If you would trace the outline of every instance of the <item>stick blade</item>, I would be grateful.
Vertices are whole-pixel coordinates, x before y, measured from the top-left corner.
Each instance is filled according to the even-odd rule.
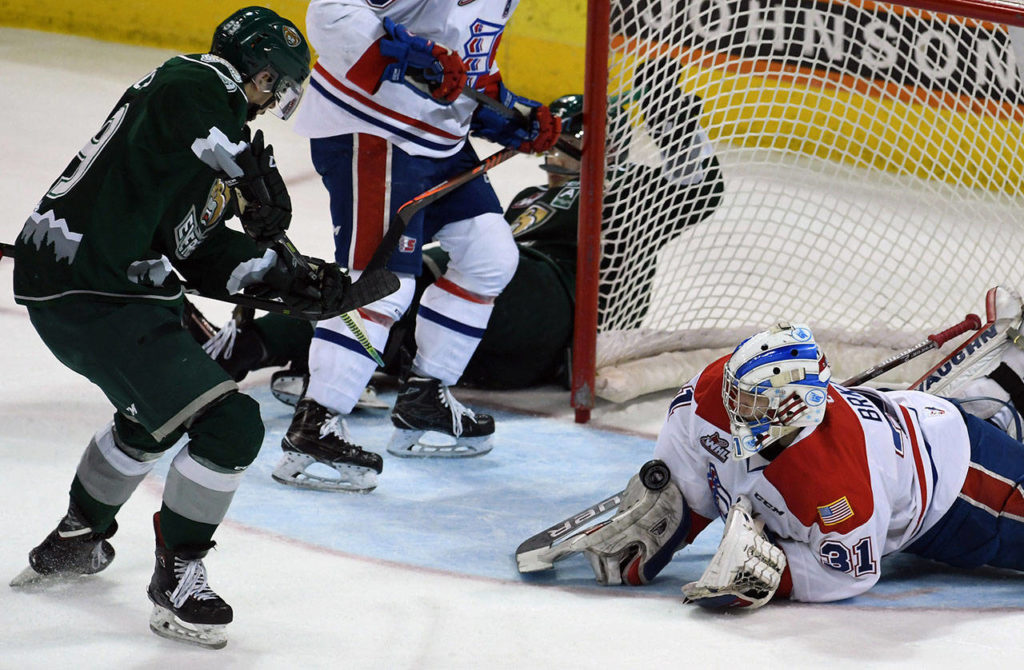
[[[339,312],[343,314],[386,297],[397,291],[400,287],[400,282],[397,276],[389,270],[381,268],[364,272],[349,288]]]
[[[600,520],[604,519],[617,510],[624,492],[623,490],[524,540],[516,550],[515,556],[519,573],[535,572],[552,568],[555,562],[575,553],[568,541],[581,534],[594,529]]]

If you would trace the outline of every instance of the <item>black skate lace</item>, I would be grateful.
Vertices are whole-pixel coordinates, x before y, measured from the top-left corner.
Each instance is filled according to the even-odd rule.
[[[438,395],[442,404],[450,409],[451,413],[453,435],[458,438],[463,431],[463,426],[462,417],[465,416],[471,420],[475,420],[475,413],[471,410],[460,403],[451,392],[447,385],[441,384],[438,389]]]
[[[175,557],[174,574],[179,583],[169,598],[176,608],[181,608],[190,596],[198,600],[210,600],[219,597],[208,585],[205,567],[201,560],[186,560]]]
[[[212,358],[216,359],[223,351],[225,359],[231,358],[233,351],[233,347],[238,331],[237,325],[235,320],[231,319],[210,339],[202,345],[203,350]]]

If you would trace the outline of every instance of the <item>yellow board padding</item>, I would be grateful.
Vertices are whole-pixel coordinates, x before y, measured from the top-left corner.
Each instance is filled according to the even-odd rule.
[[[705,73],[700,88],[705,96],[704,121],[712,138],[752,147],[780,149],[857,166],[949,183],[955,186],[996,191],[1011,195],[1021,195],[1024,184],[1024,158],[1020,152],[1024,128],[1019,120],[910,103],[845,91],[835,91],[755,76],[710,76]]]
[[[182,52],[202,52],[208,50],[215,25],[247,3],[218,0],[173,0],[169,2],[96,0],[0,0],[0,25],[80,35],[110,41],[166,48]],[[565,93],[582,90],[585,35],[586,0],[578,0],[554,5],[548,0],[522,0],[510,22],[498,55],[498,63],[510,88],[520,95],[547,102]],[[304,28],[307,2],[296,0],[267,0],[257,3],[270,8]]]
[[[781,77],[739,73],[725,69],[684,66],[680,85],[704,99],[701,122],[713,141],[754,148],[776,149],[859,167],[948,183],[953,186],[998,192],[1013,196],[1024,196],[1024,110],[1011,110],[1011,114],[994,115],[978,111],[959,110],[795,81]],[[611,91],[626,91],[636,57],[626,53],[611,66]],[[641,123],[641,113],[630,105],[630,124]]]

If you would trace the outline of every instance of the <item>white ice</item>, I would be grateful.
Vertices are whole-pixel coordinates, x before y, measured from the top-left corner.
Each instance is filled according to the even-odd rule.
[[[152,570],[151,513],[160,506],[160,481],[157,476],[143,484],[120,514],[116,562],[103,574],[47,591],[17,592],[0,585],[0,668],[147,668],[151,667],[230,668],[396,668],[895,667],[997,668],[1019,664],[1024,648],[1018,626],[1024,627],[1020,608],[971,607],[971,586],[962,587],[957,608],[782,604],[751,613],[713,615],[682,604],[678,597],[641,590],[595,590],[521,583],[517,578],[469,577],[467,565],[436,569],[365,557],[237,521],[226,522],[217,533],[218,548],[207,561],[213,586],[236,608],[227,648],[213,652],[162,640],[146,630],[150,606],[144,592]],[[39,196],[99,125],[126,86],[168,57],[168,52],[28,31],[0,29],[0,83],[5,94],[0,147],[0,240],[11,242]],[[52,528],[66,507],[67,490],[82,449],[96,429],[109,420],[111,409],[97,388],[62,367],[44,347],[8,288],[0,290],[3,384],[0,390],[0,578],[7,580],[24,567],[27,553]],[[324,194],[309,163],[304,143],[273,119],[263,123],[289,181],[297,213],[291,236],[306,253],[327,254],[331,240]],[[564,422],[567,436],[574,430],[566,392],[551,389],[529,394],[475,395],[474,401],[530,408]],[[624,409],[598,407],[596,422],[654,438],[664,396]],[[543,178],[530,159],[518,159],[494,172],[493,180],[504,203],[522,186]],[[328,495],[301,499],[328,520],[346,505],[344,497]],[[293,491],[278,486],[264,503],[287,515]],[[423,483],[431,494],[460,494],[441,477]],[[536,509],[537,530],[561,517],[549,508]],[[0,260],[0,287],[10,287],[12,262]],[[256,374],[245,381],[246,390],[264,389],[268,376]],[[216,321],[228,314],[222,306],[202,304]],[[503,500],[483,498],[481,507],[501,508]],[[565,462],[562,477],[571,478],[576,464]],[[514,547],[501,545],[492,551],[507,556]]]

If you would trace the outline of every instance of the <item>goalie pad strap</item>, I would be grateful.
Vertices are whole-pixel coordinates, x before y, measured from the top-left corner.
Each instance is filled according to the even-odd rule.
[[[989,374],[989,377],[998,384],[1001,388],[1007,392],[1014,407],[1019,413],[1024,406],[1024,381],[1005,363],[1001,363],[998,367]]]

